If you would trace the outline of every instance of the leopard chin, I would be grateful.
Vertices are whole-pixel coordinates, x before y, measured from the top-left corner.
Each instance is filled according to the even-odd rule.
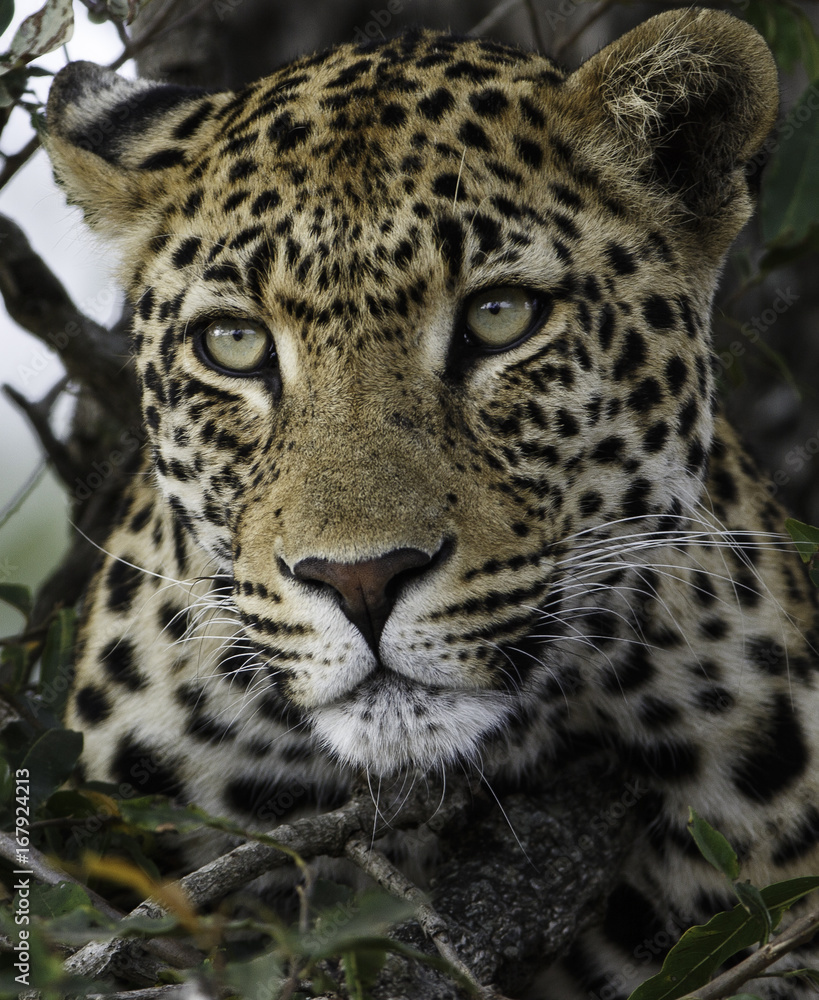
[[[351,696],[312,710],[309,715],[314,736],[327,753],[344,765],[363,770],[378,778],[389,777],[403,771],[441,771],[458,763],[480,768],[484,743],[507,729],[514,707],[511,698],[502,696],[498,692],[433,689],[411,682],[392,672],[384,671],[372,676],[358,686]]]

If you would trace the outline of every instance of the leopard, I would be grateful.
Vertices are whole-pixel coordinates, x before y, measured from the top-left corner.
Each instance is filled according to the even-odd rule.
[[[298,59],[240,91],[205,90],[122,76],[88,62],[69,63],[51,85],[44,139],[59,184],[96,235],[114,248],[133,317],[132,348],[144,423],[143,465],[131,479],[84,603],[66,725],[84,734],[84,776],[116,783],[129,794],[167,794],[258,829],[344,801],[355,774],[377,780],[462,770],[522,781],[548,767],[578,738],[592,738],[645,782],[651,805],[599,919],[537,986],[537,997],[623,999],[658,964],[644,945],[729,905],[723,877],[702,859],[686,830],[691,807],[737,846],[745,876],[758,885],[819,871],[819,696],[815,597],[761,473],[722,412],[711,331],[713,301],[728,250],[754,210],[754,164],[778,116],[778,74],[768,46],[750,25],[722,11],[695,8],[658,13],[569,71],[543,55],[490,40],[412,28],[392,39],[348,43]],[[747,988],[769,998],[807,996],[803,981],[760,979]],[[781,971],[819,962],[809,944],[773,967]]]

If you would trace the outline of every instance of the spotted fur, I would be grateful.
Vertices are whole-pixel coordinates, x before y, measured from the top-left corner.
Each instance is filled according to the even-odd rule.
[[[48,106],[48,148],[67,195],[122,253],[122,274],[135,310],[134,345],[148,445],[88,597],[67,724],[85,733],[85,771],[142,793],[164,791],[264,828],[300,809],[338,802],[357,768],[380,777],[463,766],[493,777],[529,774],[579,733],[610,746],[651,787],[644,831],[603,921],[544,982],[543,996],[620,996],[653,969],[639,950],[658,928],[679,928],[726,903],[719,879],[694,851],[684,825],[691,805],[742,848],[745,875],[760,884],[819,868],[817,659],[808,635],[815,611],[798,561],[782,540],[782,518],[716,404],[708,319],[719,267],[752,205],[743,167],[761,145],[776,115],[777,83],[771,56],[754,30],[723,13],[692,10],[655,16],[568,75],[544,57],[491,43],[420,32],[375,45],[347,45],[295,62],[239,93],[211,93],[124,79],[90,64],[72,64],[57,77]],[[511,286],[528,290],[537,302],[536,320],[521,338],[498,348],[478,343],[465,326],[465,304],[483,290]],[[270,351],[249,375],[220,367],[208,353],[208,324],[221,319],[268,333]]]

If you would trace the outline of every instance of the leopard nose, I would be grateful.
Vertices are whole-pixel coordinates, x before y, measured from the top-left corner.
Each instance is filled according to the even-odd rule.
[[[376,558],[353,563],[343,563],[312,557],[303,559],[292,567],[293,576],[304,583],[332,588],[341,597],[340,608],[361,633],[373,651],[377,653],[380,636],[397,598],[401,583],[433,562],[434,557],[416,548],[398,548]]]

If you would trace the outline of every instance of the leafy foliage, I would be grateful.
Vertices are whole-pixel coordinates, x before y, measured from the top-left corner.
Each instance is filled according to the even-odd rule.
[[[646,981],[631,994],[628,1000],[675,1000],[706,985],[721,965],[743,950],[766,943],[788,909],[801,899],[819,887],[819,876],[790,879],[758,889],[748,882],[738,882],[740,867],[736,853],[726,839],[691,809],[688,829],[702,855],[726,880],[739,901],[733,910],[718,913],[705,924],[695,926],[687,930],[667,955],[660,972]]]
[[[316,994],[330,984],[327,968],[341,969],[350,997],[364,1000],[389,951],[414,953],[386,937],[389,927],[411,915],[407,905],[379,892],[358,897],[345,887],[319,882],[304,889],[299,925],[292,927],[256,901],[251,915],[238,918],[226,911],[196,914],[162,882],[157,863],[167,841],[205,825],[239,835],[247,832],[192,807],[180,808],[158,797],[119,799],[115,787],[96,784],[78,790],[64,787],[81,752],[82,737],[60,727],[68,687],[75,623],[73,608],[57,608],[43,626],[33,626],[34,599],[28,588],[3,581],[0,598],[21,612],[25,620],[20,636],[2,643],[2,689],[19,718],[4,730],[0,775],[0,822],[4,829],[14,829],[14,771],[25,768],[32,776],[29,797],[32,847],[61,859],[92,888],[68,882],[33,888],[30,898],[31,987],[47,994],[100,992],[100,984],[65,974],[61,951],[114,937],[190,936],[207,954],[196,973],[215,988],[227,987],[250,1000],[276,997],[299,989]],[[810,83],[773,136],[761,189],[762,242],[753,260],[747,259],[740,296],[776,270],[819,250],[819,41],[803,9],[791,0],[747,0],[743,13],[763,34],[785,72],[802,66]],[[639,987],[630,1000],[671,1000],[704,985],[724,960],[774,935],[787,908],[819,885],[819,878],[796,879],[760,888],[740,881],[737,857],[725,838],[692,812],[691,833],[704,857],[725,877],[738,899],[737,907],[687,931],[668,955],[661,973]],[[43,109],[30,90],[31,77],[48,74],[35,60],[71,38],[74,14],[71,0],[48,0],[0,44],[0,127],[14,106],[28,111],[35,125]],[[147,895],[163,901],[170,913],[159,919],[111,916],[96,903],[90,888],[104,892],[126,909]],[[786,525],[814,583],[819,587],[819,529],[791,519]],[[93,5],[92,19],[130,23],[139,12],[140,0],[109,0]],[[0,993],[18,993],[9,953],[0,958]],[[14,939],[14,899],[0,908],[0,929]],[[15,16],[15,0],[0,0],[0,35],[8,29]],[[446,963],[422,955],[422,960],[443,969]],[[737,994],[735,1000],[750,1000],[749,994]]]

